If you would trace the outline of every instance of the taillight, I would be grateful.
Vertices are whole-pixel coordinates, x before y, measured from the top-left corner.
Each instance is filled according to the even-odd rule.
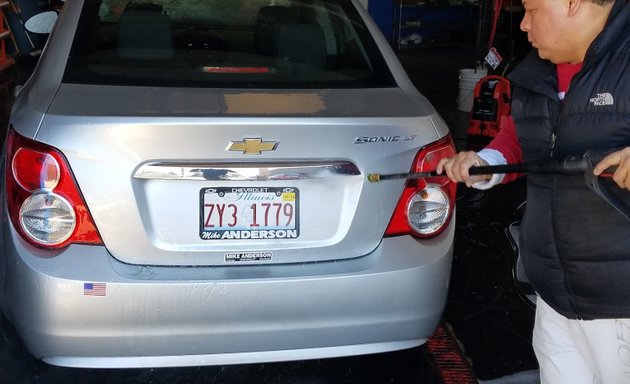
[[[56,149],[20,136],[11,127],[7,141],[6,190],[9,215],[14,226],[26,240],[35,246],[52,249],[61,248],[73,243],[95,244],[100,245],[102,241],[73,176],[65,157]]]
[[[436,236],[447,227],[453,214],[456,191],[456,184],[452,182],[445,176],[439,176],[420,179],[410,179],[406,181],[405,187],[384,236],[411,235],[423,238]],[[421,149],[416,156],[410,172],[425,172],[435,170],[440,159],[455,156],[455,150],[450,135]]]

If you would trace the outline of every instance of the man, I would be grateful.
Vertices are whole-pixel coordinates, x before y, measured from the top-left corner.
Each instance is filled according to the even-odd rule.
[[[437,168],[438,173],[445,172],[452,180],[482,189],[514,179],[515,175],[469,176],[470,166],[537,161],[552,158],[561,159],[571,155],[580,156],[589,149],[612,152],[597,165],[594,171],[596,175],[611,166],[617,166],[613,179],[620,188],[630,189],[630,3],[626,0],[523,0],[525,14],[520,26],[535,50],[508,75],[513,84],[512,116],[493,141],[478,153],[469,151],[441,161]],[[533,347],[539,363],[542,383],[566,384],[597,383],[608,384],[630,382],[630,222],[587,187],[583,176],[540,175],[528,174],[527,179],[527,207],[520,229],[520,249],[526,273],[539,296],[533,335]]]

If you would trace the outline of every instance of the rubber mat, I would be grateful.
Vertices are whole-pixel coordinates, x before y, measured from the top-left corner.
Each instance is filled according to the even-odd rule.
[[[450,328],[446,324],[440,323],[433,335],[427,342],[426,347],[434,365],[436,371],[444,384],[479,384],[469,364],[464,355],[462,350]]]

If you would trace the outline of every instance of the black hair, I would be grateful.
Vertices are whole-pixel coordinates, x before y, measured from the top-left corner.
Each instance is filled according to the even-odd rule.
[[[596,4],[602,6],[615,2],[615,0],[586,0]]]

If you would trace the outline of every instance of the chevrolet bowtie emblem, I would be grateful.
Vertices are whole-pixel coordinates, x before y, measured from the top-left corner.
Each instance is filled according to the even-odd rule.
[[[231,151],[242,151],[243,154],[248,155],[260,155],[262,151],[272,151],[276,149],[279,143],[274,141],[264,141],[260,138],[245,138],[243,141],[239,142],[230,141],[227,146],[226,150]]]

